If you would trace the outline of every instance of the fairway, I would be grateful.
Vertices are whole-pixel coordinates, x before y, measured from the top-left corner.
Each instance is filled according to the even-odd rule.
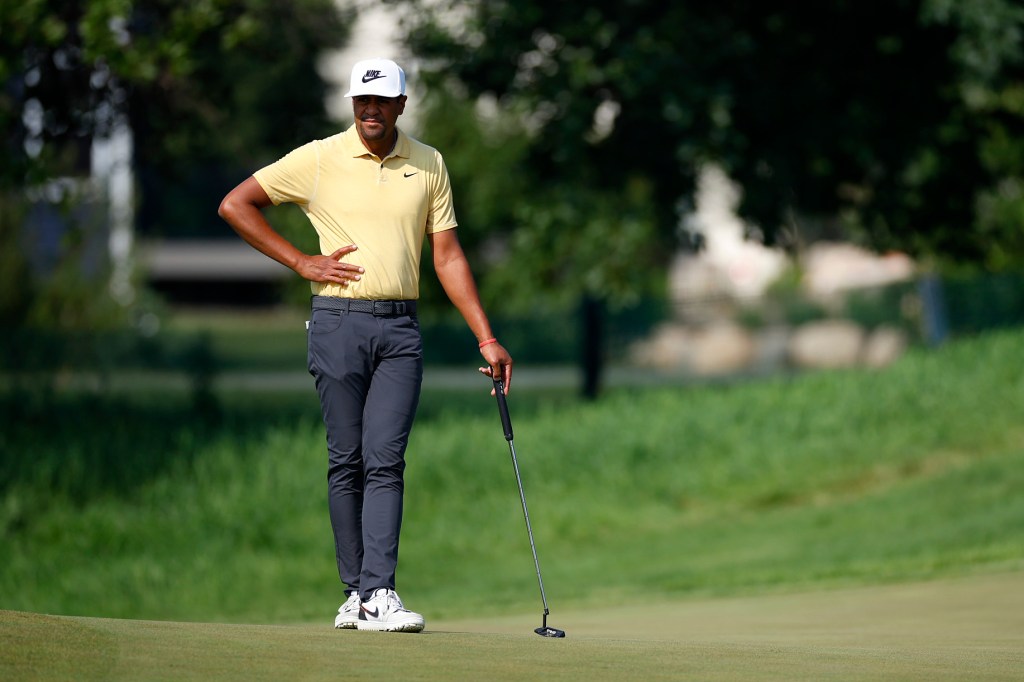
[[[7,680],[293,680],[366,679],[441,680],[802,680],[1018,680],[1024,677],[1024,572],[1014,571],[925,582],[789,594],[646,602],[642,591],[632,606],[551,614],[550,624],[567,630],[566,640],[544,639],[533,634],[541,615],[474,621],[431,622],[421,635],[390,635],[335,630],[326,625],[237,625],[59,617],[0,610],[0,678]]]

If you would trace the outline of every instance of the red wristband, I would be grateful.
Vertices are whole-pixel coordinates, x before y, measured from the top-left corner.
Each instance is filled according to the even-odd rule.
[[[489,338],[480,343],[479,344],[479,348],[481,349],[485,346],[497,342],[497,338]]]

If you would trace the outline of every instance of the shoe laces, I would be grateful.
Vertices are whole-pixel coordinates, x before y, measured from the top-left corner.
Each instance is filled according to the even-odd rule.
[[[383,599],[386,611],[406,610],[403,603],[398,595],[394,590],[383,588],[384,592],[382,595],[381,590],[377,590],[374,594],[373,599]]]
[[[361,603],[358,593],[354,593],[348,597],[348,598],[338,611],[344,613],[349,612],[357,612]]]

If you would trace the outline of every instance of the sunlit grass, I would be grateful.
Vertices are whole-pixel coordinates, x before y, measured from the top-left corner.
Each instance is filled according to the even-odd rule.
[[[1002,333],[910,355],[887,370],[829,372],[725,386],[611,390],[597,403],[580,402],[561,394],[527,389],[510,395],[516,447],[549,597],[557,607],[627,601],[639,590],[666,595],[723,594],[791,589],[816,585],[863,584],[940,576],[1023,560],[1024,490],[1024,371],[1019,361],[1024,334]],[[294,622],[329,618],[341,599],[326,508],[324,437],[314,401],[257,395],[224,399],[217,414],[198,418],[189,404],[169,399],[142,404],[69,402],[65,421],[57,423],[23,408],[24,420],[5,431],[0,519],[5,558],[0,567],[0,608],[83,615],[192,620]],[[434,617],[535,610],[540,600],[512,467],[493,400],[478,390],[427,392],[410,447],[399,587],[407,601]]]

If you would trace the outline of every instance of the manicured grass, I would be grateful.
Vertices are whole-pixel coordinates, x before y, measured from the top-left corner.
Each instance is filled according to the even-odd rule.
[[[1023,333],[1005,332],[912,354],[885,371],[827,372],[734,385],[613,390],[596,403],[581,403],[561,392],[515,391],[510,398],[517,450],[552,611],[630,604],[640,595],[661,602],[703,595],[746,595],[924,580],[1021,567],[1024,555],[1024,428],[1019,420],[1024,400]],[[2,434],[0,530],[5,556],[0,565],[0,608],[76,616],[265,623],[329,622],[341,598],[326,510],[323,432],[314,398],[239,394],[221,397],[216,409],[180,394],[139,400],[61,398],[42,407],[7,403],[14,415]],[[484,386],[472,392],[428,391],[411,444],[399,586],[406,603],[434,619],[539,613],[539,596],[514,478],[495,407]]]
[[[643,593],[626,605],[560,613],[556,624],[568,631],[566,640],[544,639],[531,634],[537,618],[509,618],[435,623],[420,635],[336,631],[328,624],[280,626],[116,620],[43,615],[0,611],[0,678],[14,680],[58,681],[69,680],[332,680],[336,679],[471,680],[795,680],[1017,680],[1024,665],[1024,571],[920,583],[767,596],[663,601]]]

